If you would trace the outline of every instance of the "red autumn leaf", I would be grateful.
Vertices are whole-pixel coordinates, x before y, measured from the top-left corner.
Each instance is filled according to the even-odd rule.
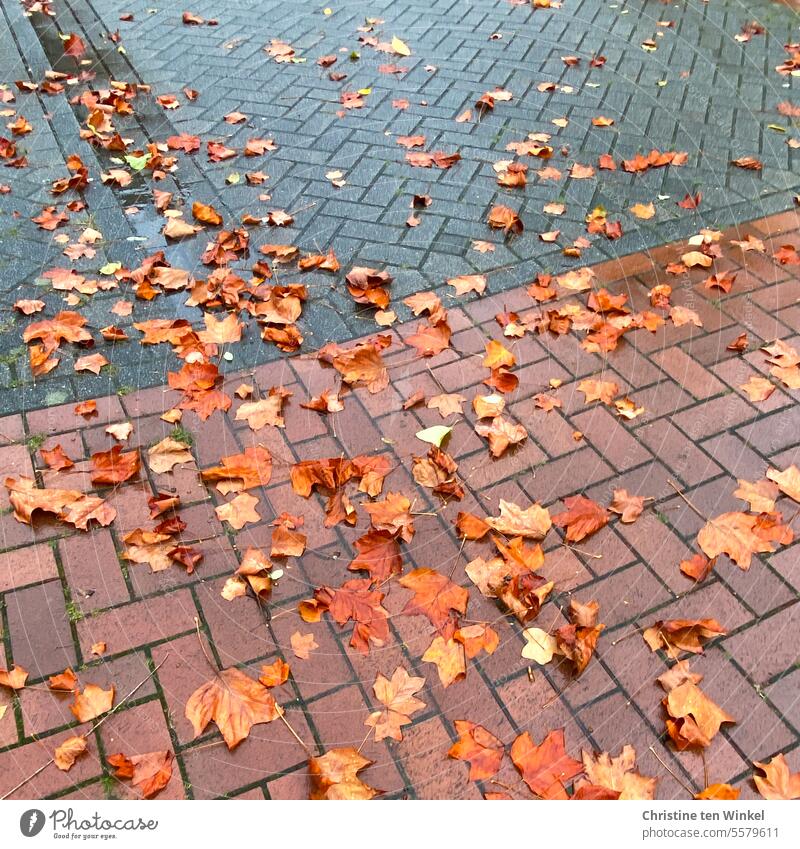
[[[590,499],[580,495],[563,498],[567,510],[552,517],[553,524],[566,528],[566,541],[571,542],[578,542],[595,533],[608,523],[608,513],[605,508]]]
[[[107,758],[108,764],[115,768],[116,777],[122,779],[130,779],[132,786],[140,792],[143,798],[148,799],[152,798],[167,786],[172,776],[173,768],[173,754],[168,751],[158,751],[140,755],[126,756],[120,753],[112,755]]]

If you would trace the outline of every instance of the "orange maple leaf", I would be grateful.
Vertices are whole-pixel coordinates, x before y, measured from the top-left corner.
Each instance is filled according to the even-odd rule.
[[[759,792],[763,798],[770,800],[785,800],[800,799],[800,772],[792,774],[783,754],[778,754],[772,758],[770,762],[753,762],[756,768],[764,773],[763,777],[759,775],[754,775],[754,781]]]
[[[166,787],[172,777],[174,756],[171,751],[158,751],[139,755],[127,756],[121,753],[108,756],[107,761],[115,770],[115,777],[122,779],[131,779],[132,786],[139,790],[143,798],[148,799],[153,797]]]
[[[242,454],[225,456],[221,460],[221,465],[202,471],[201,475],[203,482],[216,482],[216,489],[223,494],[240,491],[267,485],[271,477],[272,467],[272,459],[268,450],[260,445],[247,447]]]
[[[455,720],[455,728],[460,739],[452,746],[448,752],[449,757],[469,762],[470,766],[469,779],[473,781],[485,780],[493,777],[499,769],[504,753],[504,747],[502,742],[481,725],[465,720]]]
[[[115,485],[123,482],[133,477],[139,472],[141,465],[140,455],[138,450],[123,453],[121,446],[115,445],[108,451],[94,453],[91,458],[92,462],[91,482],[95,485]]]
[[[402,611],[406,615],[425,615],[437,630],[444,634],[452,624],[451,611],[465,615],[469,598],[468,591],[454,583],[446,576],[432,569],[426,568],[419,568],[402,577],[399,582],[402,587],[412,590],[415,594]]]
[[[382,792],[371,787],[358,778],[358,772],[374,763],[364,757],[354,748],[330,749],[325,755],[309,758],[309,769],[311,784],[310,800],[369,800]]]
[[[316,590],[312,602],[303,603],[301,614],[309,621],[314,621],[326,609],[338,624],[343,625],[351,619],[355,624],[350,645],[365,655],[369,653],[370,642],[380,648],[389,640],[388,611],[380,604],[385,595],[380,591],[371,589],[371,579],[356,579],[345,582],[340,588],[321,587]]]
[[[248,736],[253,725],[273,721],[282,714],[282,710],[264,686],[236,668],[228,668],[217,673],[215,677],[198,688],[190,697],[186,705],[185,714],[193,726],[197,738],[212,720],[216,723],[229,749],[233,749]]]
[[[91,721],[112,708],[115,694],[115,689],[113,685],[107,691],[94,684],[87,684],[82,693],[76,692],[74,702],[69,708],[79,722]]]

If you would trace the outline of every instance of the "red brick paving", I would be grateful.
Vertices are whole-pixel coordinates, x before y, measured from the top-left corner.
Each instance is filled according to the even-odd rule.
[[[486,375],[479,358],[488,339],[501,337],[493,315],[504,308],[536,313],[524,289],[451,308],[452,349],[430,360],[418,360],[402,343],[416,324],[396,327],[388,356],[392,384],[378,396],[355,390],[341,414],[325,417],[299,407],[300,402],[334,384],[334,375],[307,356],[258,367],[248,378],[265,391],[281,382],[292,390],[284,432],[269,428],[255,435],[242,423],[216,413],[205,425],[188,413],[182,423],[193,434],[195,464],[119,486],[109,497],[120,515],[111,527],[82,533],[42,518],[31,529],[14,520],[3,490],[0,520],[0,663],[19,663],[30,671],[29,686],[15,695],[0,689],[0,796],[37,770],[75,726],[66,697],[47,691],[42,678],[71,664],[84,682],[116,687],[118,701],[158,664],[158,671],[90,739],[89,753],[67,774],[51,766],[14,793],[14,797],[132,798],[136,791],[110,777],[105,755],[172,749],[177,768],[162,798],[303,798],[308,790],[306,753],[281,722],[256,726],[247,740],[230,753],[212,726],[196,741],[183,710],[189,695],[209,677],[209,658],[221,666],[240,665],[252,673],[277,655],[289,660],[293,676],[275,692],[295,730],[313,751],[359,745],[374,764],[362,774],[367,782],[399,797],[478,798],[493,785],[468,782],[466,765],[446,758],[457,718],[479,721],[508,743],[525,730],[538,740],[550,729],[564,726],[569,753],[636,746],[642,773],[659,776],[659,798],[686,798],[686,786],[702,790],[704,766],[698,754],[676,752],[666,739],[657,676],[667,668],[664,655],[651,653],[635,630],[657,619],[713,616],[731,632],[691,662],[705,676],[703,689],[740,721],[722,731],[705,754],[710,781],[730,781],[752,797],[751,763],[784,751],[794,769],[800,764],[800,705],[797,649],[800,545],[785,546],[743,572],[722,557],[710,579],[695,587],[678,570],[679,561],[692,553],[701,521],[668,484],[675,480],[706,516],[742,507],[732,494],[738,477],[758,480],[770,464],[783,468],[798,460],[800,413],[795,392],[779,388],[766,403],[754,404],[738,389],[751,375],[767,372],[757,350],[740,357],[725,346],[745,330],[756,345],[777,337],[798,344],[800,281],[792,266],[779,267],[766,255],[728,251],[721,265],[739,274],[732,294],[715,299],[692,278],[692,299],[705,328],[667,326],[652,336],[641,330],[605,358],[585,353],[572,337],[527,336],[513,342],[520,388],[507,397],[508,408],[530,431],[526,444],[494,461],[472,428],[469,402]],[[383,490],[417,494],[417,535],[402,551],[407,567],[434,566],[469,588],[464,565],[488,550],[488,543],[459,543],[451,523],[460,510],[494,514],[499,498],[559,508],[563,497],[581,492],[607,504],[616,486],[656,499],[635,524],[612,524],[573,549],[548,536],[543,573],[557,582],[556,596],[535,623],[548,630],[560,624],[570,595],[599,601],[606,628],[590,666],[577,681],[563,662],[528,672],[519,625],[472,589],[468,616],[492,621],[502,641],[495,653],[470,662],[466,680],[444,689],[433,667],[420,661],[432,635],[425,619],[399,615],[409,593],[394,585],[384,602],[391,615],[392,642],[364,657],[348,648],[349,631],[328,619],[304,624],[295,605],[322,583],[341,584],[355,538],[368,527],[363,514],[354,529],[324,529],[323,500],[298,498],[288,482],[289,464],[301,459],[381,452],[396,465]],[[88,489],[87,462],[91,452],[108,448],[107,423],[134,421],[132,443],[145,447],[171,431],[158,416],[173,403],[170,391],[156,387],[125,396],[98,399],[99,416],[85,426],[68,405],[2,418],[0,458],[6,476],[36,473],[50,484]],[[466,486],[465,499],[442,506],[428,491],[417,489],[408,471],[411,455],[424,453],[414,433],[443,420],[425,407],[402,411],[402,402],[416,390],[465,393],[465,419],[456,421],[449,446]],[[159,573],[119,559],[123,532],[150,523],[145,497],[164,488],[181,495],[186,540],[200,539],[205,559],[192,577],[176,566]],[[275,457],[272,481],[259,495],[261,521],[232,536],[212,511],[219,499],[199,482],[197,470],[260,440]],[[247,545],[268,549],[273,518],[284,511],[305,516],[309,551],[287,562],[270,601],[271,622],[251,599],[223,600],[219,593]],[[364,740],[376,673],[390,674],[398,664],[427,679],[421,697],[426,704],[399,742]],[[665,276],[652,263],[672,261],[681,251],[680,244],[596,267],[597,280],[645,305],[647,288]],[[588,376],[614,381],[647,411],[628,423],[601,406],[586,406],[576,384]],[[793,211],[738,228],[781,243],[798,242],[799,217]],[[45,449],[60,442],[78,465],[67,473],[46,472],[29,436],[46,434]],[[563,408],[546,414],[530,400],[552,378],[560,379]],[[319,647],[306,661],[294,657],[289,640],[296,630],[314,635]],[[516,788],[520,781],[507,759],[497,780]],[[90,653],[97,640],[108,644],[101,660]],[[787,517],[796,512],[785,498],[779,505]],[[242,376],[225,379],[230,392]],[[676,304],[687,294],[676,286]]]

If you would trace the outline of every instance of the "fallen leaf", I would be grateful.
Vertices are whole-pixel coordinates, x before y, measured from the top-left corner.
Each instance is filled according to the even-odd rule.
[[[245,493],[240,493],[230,501],[215,508],[216,517],[221,521],[227,521],[234,529],[239,530],[246,524],[259,522],[261,517],[255,508],[259,501],[258,497]]]
[[[352,748],[330,749],[324,756],[309,758],[309,772],[311,784],[310,800],[368,800],[382,793],[358,779],[358,772],[374,763]]]
[[[158,475],[172,470],[175,465],[193,462],[193,456],[185,443],[170,437],[167,437],[148,449],[148,467]]]
[[[141,464],[140,456],[138,450],[123,452],[121,446],[116,445],[107,451],[93,453],[91,459],[92,464],[91,479],[93,485],[108,486],[116,485],[132,478],[139,472]]]
[[[583,764],[566,754],[563,728],[549,732],[540,745],[535,744],[529,733],[525,732],[517,737],[511,747],[511,759],[525,782],[534,794],[546,800],[568,799],[564,784],[583,771]]]
[[[39,449],[42,457],[49,469],[59,471],[68,468],[74,467],[74,462],[68,457],[59,442],[51,449]]]
[[[617,757],[613,757],[607,752],[592,754],[582,751],[583,764],[587,779],[576,782],[576,790],[587,783],[618,792],[620,800],[654,800],[657,779],[643,776],[635,769],[636,755],[635,749],[629,745],[625,745]]]
[[[113,686],[107,691],[94,684],[87,684],[82,693],[76,692],[73,704],[69,708],[79,722],[89,722],[110,710],[113,706],[115,691]]]
[[[55,749],[53,757],[54,762],[57,768],[63,771],[69,771],[74,764],[77,758],[87,751],[87,746],[86,739],[81,736],[71,736],[65,740]]]
[[[722,723],[735,723],[735,720],[710,699],[692,681],[687,681],[670,690],[663,702],[669,716],[667,723],[668,733],[679,750],[690,748],[704,748],[710,745],[712,739],[718,732]]]
[[[522,657],[535,661],[538,665],[544,665],[550,662],[557,648],[556,638],[539,628],[529,628],[523,630],[522,634],[526,641],[521,653]]]
[[[466,676],[466,658],[464,646],[451,638],[446,639],[441,635],[437,635],[426,650],[422,657],[422,661],[436,664],[439,678],[442,685],[445,689],[454,683],[463,680]]]
[[[29,674],[22,666],[14,665],[10,670],[0,669],[0,686],[4,686],[14,690],[18,690],[24,688],[27,679]]]
[[[448,752],[448,756],[455,759],[470,763],[469,781],[479,781],[492,778],[499,770],[504,754],[504,747],[502,742],[481,725],[465,720],[455,720],[455,728],[459,738],[457,742],[452,745]]]
[[[569,542],[579,542],[595,533],[608,523],[608,514],[605,508],[588,498],[579,495],[564,498],[563,502],[567,510],[552,517],[553,524],[566,528],[565,538]]]
[[[770,468],[766,473],[766,477],[777,485],[780,491],[797,502],[800,502],[800,469],[793,465],[782,471]]]
[[[695,620],[677,619],[675,620],[659,620],[643,632],[643,637],[653,652],[663,647],[669,657],[677,658],[682,650],[693,653],[703,653],[703,646],[700,640],[706,640],[728,633],[715,619],[699,619]]]
[[[400,585],[414,592],[414,597],[408,602],[403,610],[404,615],[425,615],[438,632],[443,633],[451,622],[451,610],[465,615],[469,598],[467,590],[454,583],[446,576],[432,569],[422,567],[410,572],[399,580]]]
[[[728,512],[708,521],[697,535],[697,543],[708,558],[713,559],[722,554],[727,554],[744,572],[750,568],[752,555],[758,553],[768,553],[774,551],[772,543],[758,535],[755,531],[758,521],[758,516],[737,512]]]
[[[37,489],[33,480],[23,477],[18,479],[6,478],[5,483],[16,521],[31,525],[33,513],[37,510],[54,514],[58,519],[84,531],[88,530],[88,523],[93,520],[104,526],[109,525],[116,517],[116,510],[99,497],[87,495],[79,491],[58,489]]]
[[[229,668],[216,673],[215,677],[194,691],[186,704],[185,715],[194,728],[195,737],[201,735],[211,720],[215,722],[229,749],[233,749],[248,736],[253,725],[273,721],[281,715],[282,711],[265,687],[237,668]]]
[[[425,703],[414,697],[423,686],[426,679],[419,677],[411,677],[406,670],[398,666],[389,680],[380,673],[376,678],[373,687],[376,699],[384,705],[384,709],[371,713],[365,722],[366,725],[375,729],[375,740],[380,741],[388,737],[398,741],[403,740],[402,727],[411,723],[411,715],[425,708]]]
[[[290,673],[290,665],[278,657],[272,664],[263,664],[260,671],[259,682],[266,687],[270,688],[281,685],[287,681]]]
[[[800,798],[800,772],[792,774],[783,754],[774,755],[770,762],[754,762],[754,767],[764,773],[764,776],[754,774],[754,781],[761,796],[768,800],[791,800]]]
[[[485,521],[495,530],[510,537],[517,536],[539,539],[543,539],[549,530],[552,523],[548,510],[535,503],[525,511],[514,503],[500,499],[499,508],[500,513],[498,517],[490,517]]]
[[[309,660],[311,652],[319,647],[314,638],[313,634],[309,633],[305,635],[295,632],[291,635],[290,642],[293,651],[296,657],[303,660]]]
[[[626,489],[614,489],[612,504],[609,505],[609,510],[620,515],[620,521],[624,523],[631,523],[637,520],[644,510],[645,497],[629,495]]]
[[[115,776],[120,779],[130,779],[132,786],[140,792],[143,798],[148,799],[152,798],[167,786],[172,776],[174,755],[169,751],[158,751],[140,755],[126,756],[120,753],[109,756],[106,761],[115,769]]]

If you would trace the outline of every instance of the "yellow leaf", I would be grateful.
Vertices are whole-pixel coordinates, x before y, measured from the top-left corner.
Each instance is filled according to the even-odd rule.
[[[404,56],[410,56],[411,52],[410,48],[401,40],[395,36],[392,37],[391,44],[392,48],[396,54]]]
[[[521,652],[522,657],[533,660],[539,665],[543,665],[550,662],[556,650],[556,638],[539,628],[528,628],[523,631],[523,635],[527,641]]]

